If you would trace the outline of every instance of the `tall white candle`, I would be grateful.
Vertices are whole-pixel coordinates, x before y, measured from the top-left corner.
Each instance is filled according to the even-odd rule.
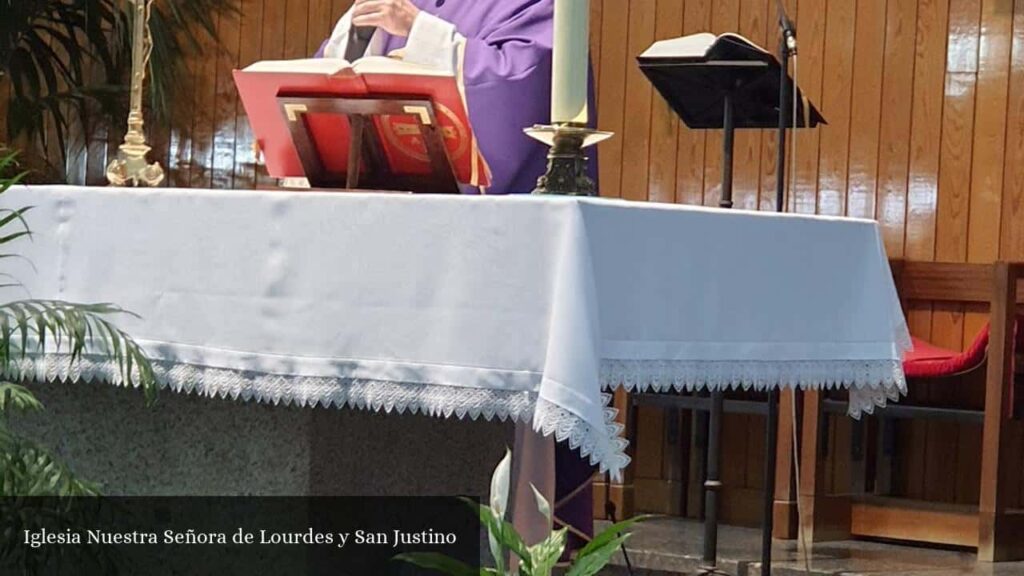
[[[553,61],[552,112],[552,122],[556,124],[563,123],[587,123],[588,119],[589,19],[589,0],[555,0]]]

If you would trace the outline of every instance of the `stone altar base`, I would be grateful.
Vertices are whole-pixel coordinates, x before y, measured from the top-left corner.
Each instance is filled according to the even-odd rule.
[[[323,495],[488,495],[491,471],[514,440],[513,423],[449,420],[416,415],[387,415],[351,410],[278,406],[162,392],[156,405],[148,409],[140,392],[102,384],[73,383],[69,384],[34,384],[30,386],[47,408],[43,413],[16,418],[14,428],[53,449],[80,477],[99,484],[104,494],[121,496],[242,495],[280,496]]]

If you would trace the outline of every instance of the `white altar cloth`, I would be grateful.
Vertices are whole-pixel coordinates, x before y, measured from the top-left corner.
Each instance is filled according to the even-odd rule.
[[[155,362],[162,384],[175,390],[246,400],[428,413],[448,417],[511,417],[577,447],[602,469],[617,472],[629,462],[605,390],[615,387],[662,390],[708,387],[851,387],[850,414],[868,411],[905,391],[900,359],[909,339],[877,225],[868,221],[754,213],[594,199],[518,197],[455,197],[199,190],[18,187],[0,197],[3,207],[36,206],[26,217],[35,235],[19,247],[35,267],[14,263],[12,272],[35,298],[83,302],[113,302],[141,317],[118,317],[118,324],[138,339]],[[78,367],[59,357],[33,367],[41,378],[77,377],[118,382],[117,371],[89,356]]]

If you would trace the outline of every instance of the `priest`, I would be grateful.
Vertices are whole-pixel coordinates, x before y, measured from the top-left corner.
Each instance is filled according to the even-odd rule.
[[[356,0],[350,10],[341,17],[330,38],[321,47],[318,56],[344,58],[350,49],[349,33],[373,33],[361,56],[391,56],[453,73],[465,95],[467,109],[483,155],[492,171],[492,185],[483,192],[490,194],[530,193],[546,170],[548,148],[524,134],[523,128],[551,122],[552,65],[554,25],[554,0]],[[554,497],[557,522],[570,528],[570,549],[579,547],[593,532],[591,478],[595,470],[563,442],[556,446],[551,439],[540,439],[525,426],[517,428],[516,457],[520,478],[550,485],[545,492]],[[515,489],[517,520],[536,510],[528,484]],[[588,84],[590,111],[594,111],[592,79]],[[596,158],[590,162],[591,177],[596,180]],[[555,460],[557,473],[543,464]]]
[[[535,189],[538,177],[545,172],[547,148],[525,135],[522,130],[533,125],[550,123],[552,72],[553,0],[355,0],[354,5],[339,21],[330,39],[323,44],[319,56],[344,58],[352,28],[375,29],[364,55],[393,55],[406,61],[453,72],[463,88],[469,114],[483,155],[492,171],[492,184],[485,192],[489,194],[526,193]],[[596,178],[596,161],[590,164]]]

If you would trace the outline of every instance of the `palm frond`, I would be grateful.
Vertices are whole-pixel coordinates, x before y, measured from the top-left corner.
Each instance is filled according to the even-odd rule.
[[[7,382],[0,382],[0,413],[41,411],[43,407],[42,403],[26,388],[20,385]]]
[[[34,373],[34,369],[24,373],[23,359],[57,353],[69,354],[71,362],[80,361],[85,353],[96,354],[116,363],[122,384],[142,388],[149,403],[155,402],[157,383],[152,364],[142,348],[126,333],[115,325],[109,318],[131,314],[112,304],[75,304],[61,301],[21,300],[0,305],[0,371],[8,380],[27,381]],[[46,448],[14,433],[7,424],[12,414],[43,410],[43,406],[27,387],[8,381],[0,381],[0,496],[49,496],[53,497],[90,496],[99,494],[95,486],[78,478],[64,463]],[[31,207],[0,208],[0,248],[30,236],[31,230],[25,218]],[[17,167],[17,153],[0,150],[0,197],[20,181],[24,174],[4,175]],[[10,558],[10,551],[0,546],[0,567]],[[0,260],[17,256],[12,253],[0,253]],[[0,535],[10,528],[0,523]]]
[[[27,174],[25,171],[16,172],[19,168],[17,151],[8,150],[0,146],[0,194],[22,181]]]
[[[72,362],[80,361],[84,353],[100,355],[114,362],[117,366],[121,382],[126,386],[142,388],[148,402],[156,400],[157,382],[151,362],[137,342],[110,321],[111,317],[133,315],[112,304],[77,304],[60,301],[34,300],[20,300],[0,305],[0,371],[13,379],[23,378],[17,371],[21,360],[50,353],[68,353]],[[31,207],[0,209],[0,248],[31,235],[31,231],[24,217]],[[0,153],[0,175],[8,167],[16,163],[16,153]],[[0,178],[0,196],[12,187],[21,177]],[[17,255],[0,251],[0,261]]]
[[[97,486],[81,479],[65,464],[45,447],[0,428],[0,495],[16,495],[20,497],[59,497],[94,496],[99,494]]]
[[[117,365],[121,383],[129,387],[142,388],[148,401],[156,400],[157,382],[152,364],[143,350],[128,334],[114,325],[108,318],[112,316],[131,314],[111,304],[75,304],[58,301],[25,300],[0,305],[0,367],[13,379],[24,378],[17,370],[21,360],[53,353],[70,355],[70,362],[80,362],[86,353],[98,355],[111,360]]]
[[[73,145],[87,141],[96,127],[104,124],[120,131],[125,114],[131,66],[131,25],[134,12],[130,2],[122,0],[0,0],[0,75],[10,78],[13,92],[7,120],[7,142],[26,137],[36,146],[58,146],[65,160]],[[237,18],[239,0],[177,0],[156,3],[151,23],[153,38],[153,55],[150,65],[150,105],[158,122],[173,119],[172,104],[181,90],[188,90],[186,63],[190,57],[201,54],[205,49],[220,50],[216,37],[219,18]],[[84,132],[77,138],[70,137],[71,132]],[[45,142],[50,133],[57,142]]]

